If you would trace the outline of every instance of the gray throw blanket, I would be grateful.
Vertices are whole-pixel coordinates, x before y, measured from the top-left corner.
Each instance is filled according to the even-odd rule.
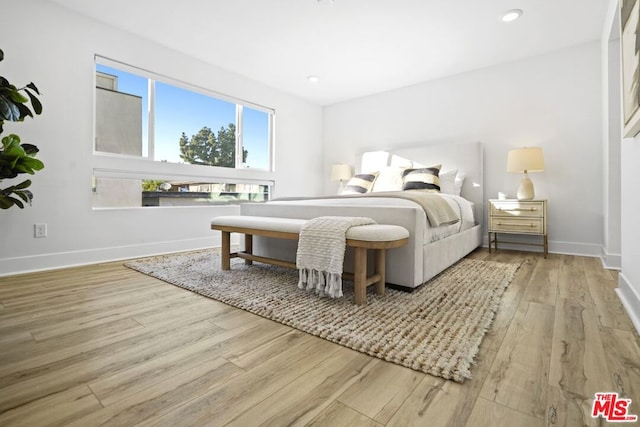
[[[299,271],[299,282],[297,286],[301,289],[314,290],[321,295],[327,295],[333,298],[343,297],[342,284],[343,263],[346,245],[346,233],[350,227],[375,223],[374,219],[363,217],[348,217],[327,216],[311,219],[301,227],[296,258],[296,264]]]

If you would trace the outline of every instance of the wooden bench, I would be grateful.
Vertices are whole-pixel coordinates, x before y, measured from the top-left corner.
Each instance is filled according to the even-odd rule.
[[[372,224],[360,226],[351,227],[346,234],[346,246],[354,248],[354,274],[344,273],[343,277],[352,279],[354,283],[355,302],[358,306],[366,304],[366,290],[368,286],[374,285],[377,294],[383,295],[385,288],[385,272],[386,250],[404,245],[408,242],[409,232],[403,227],[395,225]],[[243,258],[248,266],[254,261],[296,269],[295,263],[276,259],[253,255],[253,235],[298,241],[301,227],[308,221],[299,219],[262,217],[254,216],[223,216],[214,218],[211,222],[211,229],[222,231],[222,270],[229,270],[231,258],[238,257]],[[231,253],[230,235],[234,232],[244,234],[245,251]],[[373,276],[367,276],[367,249],[374,249]]]

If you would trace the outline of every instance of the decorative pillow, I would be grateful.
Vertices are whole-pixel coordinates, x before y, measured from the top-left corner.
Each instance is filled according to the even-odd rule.
[[[456,176],[454,183],[454,193],[452,194],[459,196],[461,195],[461,189],[463,185],[466,175],[465,173],[458,173]]]
[[[388,166],[381,169],[373,184],[371,191],[375,192],[398,191],[402,191],[403,187],[403,173],[405,169],[401,167]]]
[[[440,188],[440,193],[455,195],[455,183],[457,172],[457,170],[451,170],[446,172],[439,174]]]
[[[418,190],[434,192],[440,192],[439,172],[442,165],[431,166],[431,167],[416,169],[408,169],[403,172],[403,190]]]
[[[375,172],[374,173],[364,174],[357,174],[352,177],[348,182],[341,194],[357,194],[366,193],[370,191],[376,178],[379,173]]]

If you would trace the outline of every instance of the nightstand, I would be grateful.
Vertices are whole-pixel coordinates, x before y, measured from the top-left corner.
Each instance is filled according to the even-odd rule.
[[[507,199],[503,200],[495,199],[489,199],[489,223],[488,227],[489,251],[491,254],[492,242],[498,250],[498,233],[528,235],[537,235],[542,237],[542,243],[517,242],[513,241],[503,241],[500,243],[509,243],[542,246],[544,249],[544,256],[546,259],[548,252],[547,225],[547,200],[527,200]]]

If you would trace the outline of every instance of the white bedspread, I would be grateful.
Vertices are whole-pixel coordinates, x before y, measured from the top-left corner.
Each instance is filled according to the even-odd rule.
[[[324,197],[319,199],[277,200],[268,202],[267,205],[273,205],[308,206],[311,210],[315,206],[362,206],[360,214],[368,217],[373,215],[369,209],[375,209],[381,206],[392,207],[397,207],[414,208],[418,210],[422,209],[419,205],[412,201],[403,199],[378,197],[372,198],[328,198]],[[460,196],[441,194],[454,211],[459,214],[461,220],[455,224],[436,227],[431,227],[427,221],[424,229],[423,240],[425,244],[439,240],[468,229],[474,226],[475,222],[473,204]]]

